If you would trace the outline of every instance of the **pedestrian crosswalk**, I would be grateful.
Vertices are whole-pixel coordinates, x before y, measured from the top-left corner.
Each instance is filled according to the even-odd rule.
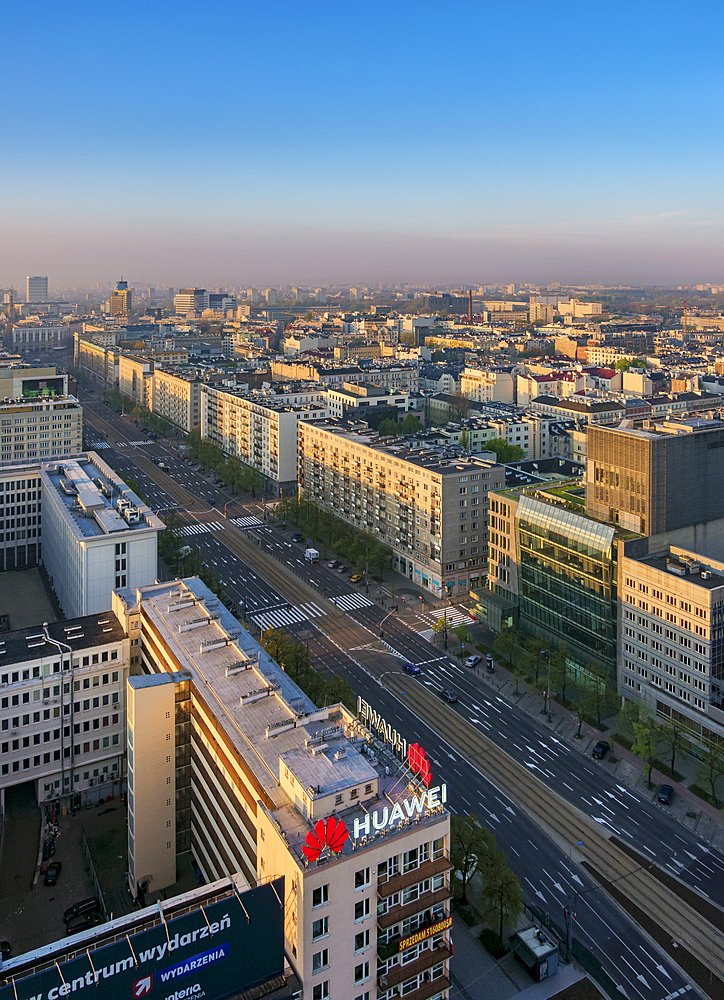
[[[357,593],[352,593],[330,598],[341,609],[347,611],[358,609],[373,605],[374,602],[364,595]]]
[[[314,603],[310,602],[299,606],[288,606],[278,607],[258,613],[254,613],[250,615],[252,621],[261,629],[278,628],[300,623],[324,615],[325,611]]]
[[[141,446],[150,445],[154,443],[152,440],[145,439],[141,440],[125,442],[119,441],[116,446],[120,448],[127,447],[134,447]]]
[[[218,530],[222,529],[226,526],[224,522],[210,522],[208,523],[199,523],[183,525],[177,529],[179,534],[186,535],[194,535],[206,532],[212,530]]]
[[[99,450],[110,449],[111,445],[105,440],[93,441],[88,440],[88,444],[89,450]]]
[[[240,527],[247,528],[262,525],[262,520],[255,516],[241,516],[231,519],[232,523]]]
[[[446,618],[448,627],[453,628],[463,624],[468,625],[473,623],[474,619],[460,609],[455,607],[449,607],[451,608],[434,610],[430,613],[437,619]]]

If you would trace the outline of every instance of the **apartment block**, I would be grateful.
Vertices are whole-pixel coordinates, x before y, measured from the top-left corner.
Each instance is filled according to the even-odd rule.
[[[202,379],[194,368],[170,367],[156,365],[150,380],[149,407],[153,413],[169,421],[175,426],[189,433],[201,425],[201,391]]]
[[[89,336],[85,336],[78,330],[74,335],[74,366],[95,383],[108,388],[114,388],[118,387],[119,371],[119,351],[117,347],[97,342]]]
[[[406,739],[386,728],[382,740],[341,704],[318,709],[197,578],[116,592],[113,607],[130,634],[137,624],[144,675],[129,678],[129,887],[135,897],[140,887],[155,892],[175,877],[175,854],[190,849],[207,881],[233,874],[238,884],[285,878],[285,952],[307,998],[372,996],[386,1000],[403,995],[414,1000],[445,1000],[449,990],[451,871],[446,786],[422,781],[417,758],[408,756]],[[362,705],[359,716],[370,718],[370,706]]]
[[[0,812],[5,789],[19,783],[33,781],[39,802],[60,803],[71,808],[93,803],[111,794],[120,795],[125,769],[125,689],[130,659],[130,641],[114,614],[103,613],[5,633],[0,640]]]
[[[493,463],[449,459],[436,449],[415,449],[399,443],[386,444],[375,433],[333,420],[299,424],[299,487],[340,518],[362,530],[368,531],[393,550],[395,569],[438,596],[467,594],[468,588],[478,586],[487,569],[487,525],[488,491],[504,485],[504,468]]]
[[[297,427],[301,423],[327,416],[326,393],[318,383],[290,387],[282,387],[282,391],[245,392],[203,384],[201,394],[201,436],[219,445],[223,452],[261,473],[275,489],[286,492],[294,490],[296,485],[298,458]]]
[[[462,395],[476,402],[495,402],[513,403],[515,398],[515,390],[514,377],[509,371],[485,370],[467,367],[460,373],[460,390]]]
[[[46,459],[54,456],[77,454],[82,451],[83,429],[83,408],[74,396],[28,396],[0,401],[0,463],[14,463],[29,460]]]
[[[724,445],[724,421],[699,418],[643,421],[643,428],[589,426],[587,442],[586,511],[594,517],[617,523],[645,535],[655,535],[697,523],[710,522],[724,517],[724,463],[721,458]]]
[[[628,547],[621,561],[619,660],[619,692],[625,699],[643,701],[660,719],[681,723],[695,743],[703,739],[724,742],[724,654],[722,650],[724,631],[724,563],[677,546],[658,546],[649,538],[649,554],[628,555]]]
[[[150,382],[154,367],[152,361],[145,357],[126,353],[118,353],[118,389],[121,394],[132,399],[135,404],[149,408],[149,403],[151,394]]]

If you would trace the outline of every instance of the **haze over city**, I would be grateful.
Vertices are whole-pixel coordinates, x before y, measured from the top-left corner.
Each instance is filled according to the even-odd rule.
[[[3,121],[4,231],[0,260],[6,284],[21,286],[26,273],[52,273],[58,285],[107,280],[109,273],[170,284],[372,281],[458,282],[488,280],[654,283],[718,280],[711,263],[722,241],[721,116],[720,4],[696,2],[685,25],[677,3],[610,4],[603,19],[566,0],[549,4],[366,5],[361,9],[320,2],[302,10],[289,4],[241,5],[222,2],[178,8],[159,3],[129,3],[120,10],[40,3],[32,22],[32,73],[25,45],[10,45],[3,59],[4,92],[11,96]],[[6,37],[25,37],[28,13],[18,5],[5,12]]]

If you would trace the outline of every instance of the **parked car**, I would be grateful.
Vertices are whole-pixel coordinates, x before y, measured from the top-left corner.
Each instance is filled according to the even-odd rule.
[[[292,534],[291,539],[292,542],[297,543],[302,541],[304,537],[301,533],[297,532],[296,532]]]
[[[327,568],[331,569],[336,569],[339,564],[339,560],[335,559],[327,563]]]
[[[343,564],[340,564],[337,568],[337,570],[336,570],[338,574],[344,574],[347,570],[347,566]]]
[[[445,701],[450,704],[457,703],[458,701],[458,697],[455,693],[451,691],[446,689],[439,690],[439,696]]]
[[[364,578],[364,574],[360,573],[354,573],[350,578],[350,582],[357,583],[361,582]]]
[[[67,923],[80,915],[100,912],[101,907],[100,902],[97,897],[88,897],[70,906],[64,913],[64,922]]]
[[[221,486],[225,485],[223,480],[219,478],[215,478],[213,482],[215,483],[213,484],[217,486]]]
[[[606,741],[598,741],[592,752],[592,757],[596,759],[603,759],[608,751],[611,749],[610,744]]]
[[[403,670],[407,673],[413,675],[419,675],[422,673],[421,669],[418,665],[411,663],[403,663]]]
[[[99,912],[87,913],[81,914],[66,923],[66,934],[71,935],[82,931],[97,925],[103,921],[103,915]]]
[[[44,884],[46,886],[52,886],[56,885],[62,869],[62,863],[57,861],[49,864],[45,873]]]
[[[671,803],[674,792],[673,787],[669,785],[661,785],[658,792],[657,798],[657,802],[668,805]]]
[[[481,657],[478,655],[470,655],[465,661],[465,666],[471,668],[477,666],[481,661]]]

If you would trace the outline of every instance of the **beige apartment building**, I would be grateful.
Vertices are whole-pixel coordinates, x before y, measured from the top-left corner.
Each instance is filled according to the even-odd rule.
[[[201,425],[201,390],[202,380],[194,368],[156,366],[150,381],[149,408],[155,414],[169,421],[175,426],[189,433]]]
[[[129,634],[139,636],[143,674],[128,680],[128,722],[129,887],[135,897],[140,887],[155,892],[174,881],[176,854],[190,850],[206,881],[235,874],[237,883],[285,877],[285,953],[299,980],[305,999],[386,1000],[404,995],[412,1000],[444,1000],[448,996],[451,912],[449,821],[444,783],[423,784],[408,763],[406,739],[384,726],[383,742],[341,704],[318,709],[197,578],[115,593],[113,606]],[[370,706],[360,704],[359,718],[371,718]]]
[[[292,387],[282,387],[280,391],[245,392],[204,384],[201,391],[201,436],[219,445],[225,454],[233,457],[262,474],[273,488],[281,492],[293,491],[296,485],[297,471],[297,427],[301,423],[327,416],[326,392],[318,383],[311,385],[307,383]]]
[[[77,331],[74,335],[74,366],[97,384],[99,383],[107,388],[114,388],[118,387],[119,371],[119,349],[114,346],[107,346],[103,343],[99,343],[85,337]]]
[[[678,722],[696,743],[707,739],[724,745],[724,665],[720,651],[722,627],[724,620],[724,563],[673,545],[659,545],[649,539],[649,554],[633,556],[625,554],[620,562],[619,692],[624,699],[643,701],[661,720]]]
[[[65,807],[79,807],[120,792],[125,770],[125,689],[130,660],[130,641],[115,615],[107,612],[4,633],[0,643],[0,814],[4,812],[4,790],[22,782],[33,781],[39,803],[58,803]]]
[[[149,407],[150,393],[150,381],[153,371],[153,362],[144,357],[120,352],[118,360],[118,389],[121,394],[132,399],[135,405]]]
[[[331,512],[361,530],[368,531],[393,550],[395,569],[438,596],[464,596],[487,573],[487,525],[488,491],[504,485],[504,469],[496,463],[447,459],[439,450],[413,449],[402,443],[385,444],[376,433],[331,420],[299,424],[299,487]]]
[[[82,451],[83,431],[83,408],[74,396],[27,396],[0,402],[0,462],[17,462],[51,458],[55,456],[77,454]]]
[[[514,377],[510,372],[491,371],[466,367],[460,375],[460,391],[463,396],[477,402],[496,402],[513,403],[515,399],[514,394],[515,390]]]

